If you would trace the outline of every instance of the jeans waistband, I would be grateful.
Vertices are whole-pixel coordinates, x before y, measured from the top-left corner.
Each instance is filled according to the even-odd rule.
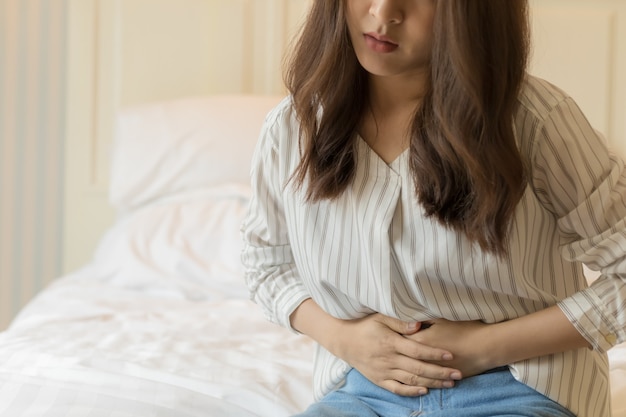
[[[509,367],[507,366],[501,366],[499,367],[493,368],[483,372],[482,374],[488,374],[498,372],[509,371]]]

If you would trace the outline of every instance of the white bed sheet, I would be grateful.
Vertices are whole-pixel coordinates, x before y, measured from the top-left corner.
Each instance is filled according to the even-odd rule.
[[[135,290],[113,286],[105,280],[91,279],[98,272],[88,267],[76,275],[62,279],[35,300],[10,330],[0,335],[0,416],[12,417],[21,416],[166,416],[170,417],[213,416],[289,416],[312,402],[311,391],[312,346],[309,340],[266,322],[256,305],[246,300],[232,298],[198,301],[191,301],[173,287],[171,294],[145,295]]]

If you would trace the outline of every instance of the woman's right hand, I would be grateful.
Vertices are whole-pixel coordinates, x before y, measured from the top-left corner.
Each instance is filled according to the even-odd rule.
[[[455,381],[462,378],[461,372],[455,369],[429,362],[434,361],[441,363],[452,359],[452,354],[446,350],[428,346],[404,337],[419,332],[420,323],[409,323],[380,314],[372,314],[360,319],[342,320],[331,316],[323,310],[313,300],[309,299],[301,304],[291,316],[291,325],[297,330],[311,337],[330,352],[355,368],[373,383],[394,393],[405,396],[416,396],[425,394],[428,388],[452,387]]]
[[[335,335],[329,344],[332,353],[349,363],[368,379],[377,385],[399,395],[408,396],[416,396],[425,394],[429,388],[453,387],[455,381],[462,378],[461,372],[456,369],[429,363],[435,361],[440,363],[452,359],[452,354],[448,351],[424,345],[405,337],[419,331],[420,323],[409,323],[380,314],[373,314],[360,319],[343,320],[337,326]]]

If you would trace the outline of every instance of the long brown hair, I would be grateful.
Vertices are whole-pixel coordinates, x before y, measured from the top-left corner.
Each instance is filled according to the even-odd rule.
[[[500,255],[506,255],[511,220],[526,186],[525,171],[515,138],[513,125],[518,97],[525,74],[529,47],[528,0],[439,0],[436,5],[430,87],[412,123],[410,149],[410,168],[414,180],[416,196],[426,213],[452,229],[463,233],[484,250]],[[368,102],[367,73],[358,62],[350,41],[346,23],[344,0],[315,0],[286,68],[285,81],[291,94],[300,125],[301,162],[292,177],[298,186],[306,185],[306,196],[311,201],[336,198],[348,187],[354,176],[356,163],[355,149],[356,132]]]

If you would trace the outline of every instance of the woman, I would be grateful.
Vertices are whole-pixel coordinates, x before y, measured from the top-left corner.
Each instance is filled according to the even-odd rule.
[[[253,299],[264,308],[269,319],[319,342],[314,381],[317,401],[301,416],[557,416],[610,417],[607,349],[625,339],[626,265],[626,173],[623,162],[611,155],[571,98],[551,84],[525,74],[529,40],[526,0],[315,0],[288,67],[286,81],[291,94],[266,119],[252,168],[253,199],[243,230],[247,280]],[[581,264],[602,271],[602,276],[588,289]]]

